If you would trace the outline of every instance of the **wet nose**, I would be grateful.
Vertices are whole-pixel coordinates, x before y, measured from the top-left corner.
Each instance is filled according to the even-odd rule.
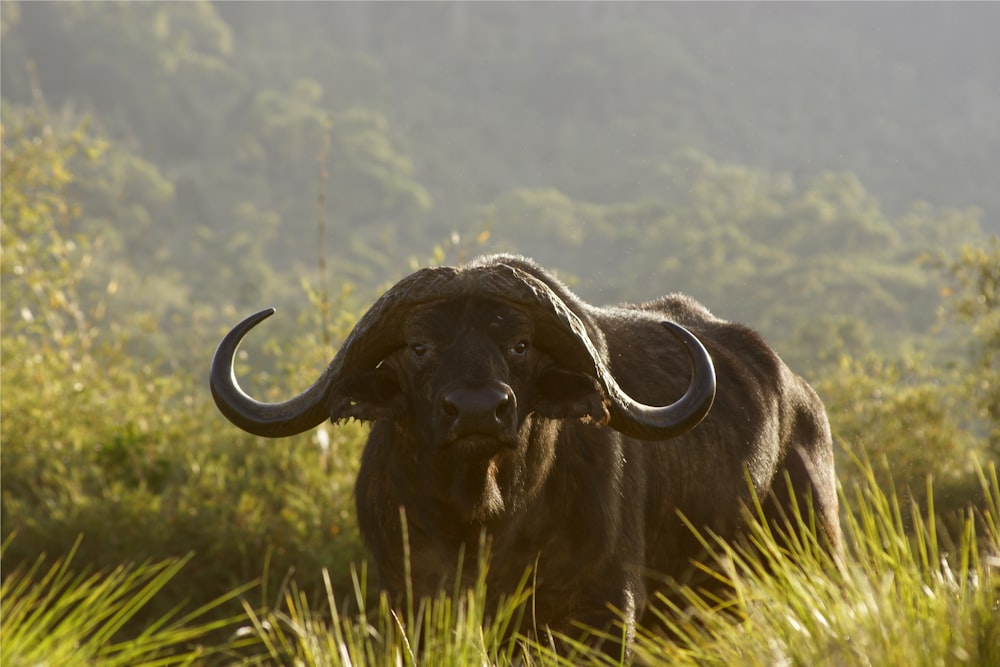
[[[507,427],[514,411],[515,400],[512,391],[503,385],[472,389],[457,389],[449,392],[442,397],[441,408],[448,429],[459,434],[479,433],[493,434]]]

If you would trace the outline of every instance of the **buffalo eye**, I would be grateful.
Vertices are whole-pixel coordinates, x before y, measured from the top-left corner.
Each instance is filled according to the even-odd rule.
[[[428,353],[428,348],[425,344],[421,343],[414,343],[410,345],[411,352],[414,356],[418,358],[424,357]]]
[[[526,354],[529,347],[529,343],[523,340],[514,344],[508,351],[512,355],[510,356],[521,357]]]

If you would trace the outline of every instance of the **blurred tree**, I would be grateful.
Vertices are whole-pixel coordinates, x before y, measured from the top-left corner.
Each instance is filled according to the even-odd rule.
[[[947,311],[969,327],[972,340],[970,366],[968,377],[969,392],[977,404],[979,417],[988,424],[992,455],[1000,461],[1000,237],[991,237],[985,245],[964,245],[955,258],[943,260],[943,265],[955,285],[955,289],[945,289]]]
[[[416,181],[412,161],[400,152],[391,139],[387,119],[384,115],[363,109],[353,109],[333,117],[330,130],[333,135],[330,178],[339,202],[334,214],[338,218],[342,216],[344,231],[387,218],[406,222],[431,209],[433,203],[429,192]],[[337,209],[343,212],[337,216]]]
[[[95,113],[108,126],[114,128],[115,137],[140,143],[143,154],[159,161],[198,154],[210,146],[201,140],[211,135],[197,128],[219,129],[219,111],[234,103],[232,70],[227,65],[227,56],[233,48],[231,31],[218,17],[211,3],[82,3],[18,4],[17,19],[4,38],[3,55],[4,99],[30,106],[36,84],[52,106],[77,105]]]
[[[225,192],[233,191],[230,173],[238,174],[245,182],[258,184],[252,197],[256,207],[274,217],[264,234],[269,265],[280,272],[301,264],[302,260],[314,258],[317,215],[323,215],[328,221],[329,247],[339,266],[351,263],[382,245],[384,230],[394,227],[418,239],[421,230],[411,228],[433,207],[430,195],[416,179],[412,163],[396,146],[384,115],[360,108],[333,113],[318,82],[300,78],[286,90],[263,89],[256,94],[251,108],[235,129],[232,147],[232,167],[214,178],[226,179],[212,188],[213,176],[202,189]],[[260,229],[238,218],[227,223],[216,222],[211,231],[220,245],[225,243],[227,234],[240,234],[245,228]],[[317,209],[321,189],[324,193],[323,211]],[[228,261],[236,263],[239,258],[230,255]]]
[[[264,577],[264,592],[275,592],[293,569],[304,590],[321,591],[321,568],[331,568],[338,589],[350,587],[348,562],[360,560],[361,548],[350,510],[350,486],[359,458],[359,428],[347,426],[328,441],[324,459],[304,435],[298,447],[262,447],[224,422],[211,404],[204,382],[178,367],[192,355],[203,365],[206,330],[192,317],[170,335],[165,361],[149,341],[159,335],[159,302],[121,304],[116,302],[129,287],[114,280],[96,288],[94,276],[105,276],[105,260],[117,261],[116,241],[101,235],[98,227],[78,234],[89,214],[79,199],[83,173],[115,180],[115,163],[106,159],[112,147],[81,125],[66,134],[39,113],[27,113],[2,126],[2,183],[0,189],[0,277],[2,281],[0,357],[4,389],[0,394],[0,496],[4,576],[36,561],[39,554],[66,554],[83,535],[73,563],[86,571],[110,570],[124,563],[195,555],[180,577],[144,605],[125,633],[144,631],[152,620],[194,609],[239,586]],[[294,338],[286,359],[297,383],[308,370],[305,357],[319,357],[315,340],[305,335]],[[220,618],[243,614],[242,605],[236,602],[213,613]],[[336,322],[338,338],[354,323],[349,310]]]
[[[78,175],[79,199],[85,203],[89,221],[105,223],[101,232],[134,266],[143,265],[143,287],[152,287],[165,312],[182,309],[195,287],[201,301],[256,307],[267,299],[302,300],[298,278],[276,278],[289,272],[301,274],[314,256],[317,215],[329,217],[328,233],[341,242],[329,244],[344,277],[358,274],[350,268],[357,263],[386,268],[387,241],[408,251],[421,232],[413,227],[433,205],[429,192],[417,182],[411,159],[400,151],[385,115],[344,102],[344,90],[329,90],[316,79],[288,72],[314,71],[328,85],[359,86],[350,69],[365,60],[319,40],[314,61],[323,67],[300,69],[303,62],[289,57],[287,23],[255,20],[247,33],[262,49],[245,48],[213,4],[198,2],[178,7],[165,2],[145,5],[69,3],[45,6],[4,4],[3,97],[7,107],[53,107],[69,118],[78,118],[81,110],[93,114],[98,132],[111,138],[105,166]],[[324,166],[317,163],[325,138],[331,141]],[[327,189],[325,211],[317,211],[319,189]],[[390,225],[404,229],[398,241],[384,231]]]
[[[968,246],[935,256],[929,264],[942,271],[954,286],[942,288],[946,298],[939,312],[945,325],[937,333],[946,339],[941,345],[952,353],[935,361],[927,355],[910,354],[878,355],[846,347],[837,354],[838,363],[817,376],[816,385],[827,406],[835,435],[850,448],[872,456],[884,484],[892,478],[918,500],[924,500],[926,477],[936,481],[938,508],[957,508],[978,495],[974,459],[1000,461],[1000,402],[996,379],[1000,374],[1000,240],[994,237],[982,245]],[[845,341],[851,340],[850,331],[838,336]]]
[[[2,261],[0,276],[6,296],[2,305],[4,335],[21,332],[43,339],[50,350],[58,350],[70,339],[88,345],[94,334],[80,288],[87,268],[94,263],[94,253],[103,241],[83,235],[73,224],[80,215],[79,207],[65,194],[74,180],[74,163],[80,158],[97,160],[107,145],[90,137],[82,124],[66,136],[59,135],[39,116],[31,114],[12,127],[2,126],[2,212],[0,250]]]
[[[576,201],[555,189],[518,189],[507,194],[497,201],[488,214],[489,220],[504,239],[514,239],[531,238],[532,252],[546,253],[560,250],[567,254],[579,252],[587,234],[592,242],[599,231],[595,228],[605,208]]]
[[[800,180],[744,166],[721,164],[694,149],[685,149],[659,165],[655,173],[662,181],[661,195],[636,202],[607,205],[580,201],[554,189],[516,189],[482,210],[479,224],[491,227],[495,246],[523,250],[579,279],[579,288],[587,298],[607,301],[648,299],[670,291],[689,292],[723,317],[748,323],[763,332],[771,341],[817,370],[816,360],[836,361],[833,351],[840,345],[866,344],[889,354],[906,339],[924,335],[935,322],[933,305],[940,299],[935,274],[919,261],[920,253],[934,243],[946,248],[979,233],[977,210],[942,210],[917,205],[899,221],[886,216],[873,196],[850,174],[828,174]],[[860,322],[869,334],[838,324],[823,335],[823,355],[810,348],[795,349],[817,335],[821,327],[807,323]],[[957,234],[950,239],[942,238],[942,227]],[[847,337],[839,344],[829,338],[840,334]]]
[[[804,319],[796,325],[787,340],[782,344],[781,355],[793,368],[811,380],[815,380],[836,369],[843,358],[864,357],[868,351],[876,348],[871,327],[863,321],[856,318],[828,314]]]
[[[798,230],[801,236],[790,243],[790,249],[804,255],[821,254],[873,253],[894,249],[899,243],[898,237],[882,212],[877,199],[867,192],[855,175],[850,173],[824,173],[810,180],[798,195],[787,213],[789,219],[796,223],[790,232]]]
[[[826,373],[814,383],[827,408],[835,438],[849,451],[871,458],[882,485],[888,489],[892,479],[902,493],[921,503],[926,500],[926,479],[931,476],[939,490],[935,496],[939,509],[957,508],[976,495],[977,482],[973,454],[984,454],[983,443],[971,426],[968,396],[954,374],[944,371],[924,358],[910,355],[898,361],[867,353],[854,356],[841,355],[837,367]],[[844,456],[841,471],[854,469]]]
[[[2,201],[0,208],[0,276],[4,295],[0,309],[4,334],[0,341],[5,390],[0,396],[4,466],[25,459],[39,463],[36,478],[4,484],[5,493],[25,483],[24,495],[41,500],[52,490],[63,470],[39,464],[48,458],[61,463],[90,423],[101,421],[101,404],[109,375],[102,372],[101,364],[110,360],[108,331],[102,331],[106,302],[116,289],[109,284],[106,290],[82,289],[102,247],[102,239],[72,231],[81,209],[68,194],[79,160],[98,160],[105,147],[79,126],[67,136],[57,133],[41,116],[31,114],[10,128],[3,126]],[[57,416],[72,404],[74,421],[67,425]]]

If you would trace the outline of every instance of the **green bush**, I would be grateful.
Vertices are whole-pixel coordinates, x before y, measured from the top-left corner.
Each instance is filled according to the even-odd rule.
[[[7,567],[33,561],[38,554],[66,554],[80,535],[83,539],[75,554],[76,562],[100,568],[194,554],[180,579],[171,580],[150,610],[154,616],[183,602],[196,607],[244,583],[266,577],[264,592],[276,592],[282,579],[294,570],[301,586],[320,585],[319,571],[324,567],[343,573],[346,586],[348,565],[362,556],[350,495],[364,431],[357,424],[336,430],[326,453],[307,435],[283,441],[266,441],[243,434],[219,416],[204,386],[193,390],[183,378],[131,362],[118,348],[96,354],[64,344],[59,350],[46,351],[25,336],[6,336],[3,342],[4,374],[0,521],[4,536],[16,535],[3,557]]]
[[[902,495],[923,502],[926,490],[926,478],[932,477],[940,490],[957,509],[975,495],[978,485],[972,465],[972,452],[986,457],[985,442],[970,427],[969,420],[974,413],[952,374],[946,374],[918,359],[891,361],[875,356],[860,358],[842,356],[838,364],[815,384],[828,410],[835,437],[851,449],[864,451],[872,458],[878,479],[885,485],[894,478]],[[851,479],[852,466],[846,451],[841,450],[839,477],[846,481]],[[963,487],[966,493],[953,493]]]
[[[136,627],[179,605],[196,608],[246,583],[264,578],[260,596],[273,594],[292,571],[302,587],[322,587],[321,568],[333,568],[349,587],[348,564],[362,557],[350,495],[364,432],[357,425],[338,428],[325,452],[306,436],[275,443],[252,438],[234,428],[216,412],[204,381],[197,381],[175,362],[154,361],[139,354],[155,325],[145,312],[120,307],[110,290],[98,301],[87,291],[89,268],[99,261],[100,238],[72,238],[66,231],[75,212],[67,196],[75,164],[88,146],[84,129],[67,138],[52,132],[32,136],[5,135],[3,182],[3,279],[5,295],[20,294],[24,299],[4,298],[2,352],[4,390],[1,396],[0,522],[4,539],[14,535],[4,553],[4,573],[35,561],[40,553],[55,558],[74,550],[77,565],[108,571],[122,564],[191,556],[182,576],[166,583],[155,601],[130,620]],[[220,333],[194,318],[173,342],[178,348],[203,348],[204,363]],[[327,354],[314,338],[300,334],[282,362],[304,368]],[[299,371],[288,374],[289,385],[304,386],[312,380]],[[222,612],[241,611],[238,602]]]

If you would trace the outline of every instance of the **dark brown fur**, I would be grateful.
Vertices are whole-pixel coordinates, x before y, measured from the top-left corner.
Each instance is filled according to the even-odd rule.
[[[409,589],[419,598],[455,590],[457,572],[465,584],[474,581],[482,538],[490,544],[487,584],[491,602],[515,589],[530,568],[533,598],[523,631],[548,629],[573,636],[581,625],[613,633],[617,622],[628,640],[637,621],[647,621],[653,595],[678,583],[695,583],[692,561],[704,557],[700,544],[681,518],[726,540],[739,540],[753,493],[761,499],[768,519],[781,525],[793,504],[813,508],[821,540],[835,554],[840,544],[831,437],[824,409],[816,394],[750,328],[718,319],[688,297],[673,295],[643,304],[601,308],[584,303],[534,262],[515,256],[492,256],[464,266],[423,269],[399,281],[364,314],[324,373],[306,390],[283,403],[259,403],[240,389],[232,368],[242,336],[274,311],[268,308],[245,319],[222,339],[212,364],[210,383],[218,408],[239,427],[261,436],[284,437],[307,430],[327,420],[355,418],[373,422],[355,489],[359,524],[386,588],[399,605]],[[618,654],[622,642],[608,640],[601,648]]]
[[[678,514],[724,538],[738,539],[749,494],[747,474],[775,520],[790,506],[785,475],[799,499],[809,499],[824,540],[832,551],[839,550],[840,540],[831,437],[824,409],[814,391],[786,366],[753,330],[718,319],[690,298],[674,295],[637,305],[598,309],[581,301],[537,265],[518,257],[489,257],[462,271],[504,262],[543,280],[583,322],[622,388],[636,400],[652,405],[666,405],[684,394],[692,372],[684,348],[659,323],[667,318],[694,332],[713,357],[717,378],[716,402],[702,423],[681,437],[659,442],[640,441],[576,417],[594,410],[580,405],[600,399],[593,383],[575,373],[560,375],[546,340],[530,339],[530,353],[517,355],[514,338],[531,337],[531,317],[517,306],[474,294],[420,306],[405,318],[406,335],[434,346],[430,361],[409,347],[393,351],[375,372],[351,380],[352,416],[376,415],[355,488],[361,532],[378,566],[384,587],[400,602],[405,592],[402,514],[406,516],[414,594],[419,597],[451,589],[463,553],[466,579],[472,581],[481,534],[486,531],[492,548],[487,584],[493,596],[512,591],[528,568],[533,568],[533,624],[573,635],[575,622],[604,630],[623,618],[629,633],[666,581],[687,581],[702,550]],[[462,456],[440,442],[434,426],[443,383],[466,385],[499,382],[511,387],[516,401],[514,442]],[[526,330],[508,337],[505,322],[519,319]]]

